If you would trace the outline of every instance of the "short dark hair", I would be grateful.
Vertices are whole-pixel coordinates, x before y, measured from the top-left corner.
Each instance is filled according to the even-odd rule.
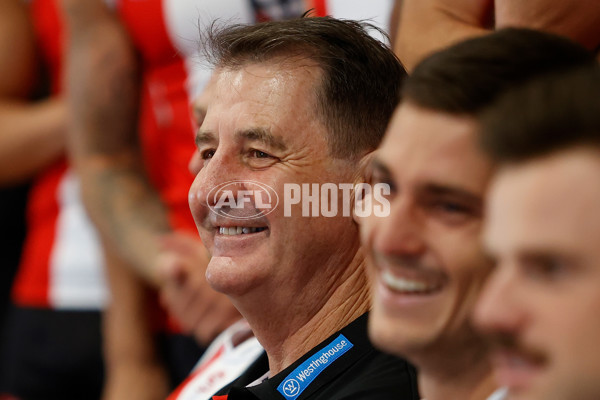
[[[505,93],[482,115],[482,139],[485,150],[499,163],[515,163],[542,156],[571,147],[592,145],[600,148],[600,67],[596,65],[539,78]]]
[[[402,99],[424,108],[455,114],[476,114],[489,104],[501,93],[511,86],[524,82],[535,76],[593,63],[595,57],[583,47],[566,38],[548,33],[520,28],[505,28],[490,34],[461,42],[431,55],[418,64],[409,78],[404,84],[402,92]]]
[[[323,71],[323,77],[316,94],[316,113],[331,133],[327,139],[332,157],[351,158],[376,148],[380,142],[397,103],[401,84],[406,73],[400,62],[388,46],[370,36],[367,31],[378,28],[363,22],[336,19],[329,17],[304,17],[285,21],[273,21],[252,25],[234,25],[221,28],[214,26],[206,36],[204,48],[208,50],[209,61],[216,67],[237,68],[250,63],[268,62],[278,57],[305,57],[317,63]]]

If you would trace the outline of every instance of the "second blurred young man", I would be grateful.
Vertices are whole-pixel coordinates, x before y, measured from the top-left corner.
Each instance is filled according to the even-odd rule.
[[[493,367],[498,381],[509,388],[510,399],[529,400],[595,400],[600,398],[600,355],[597,344],[600,333],[600,321],[597,314],[600,307],[600,209],[600,97],[600,69],[596,68],[541,80],[507,94],[484,118],[484,137],[489,151],[501,167],[491,186],[484,242],[499,262],[485,289],[477,308],[476,322],[494,338]]]

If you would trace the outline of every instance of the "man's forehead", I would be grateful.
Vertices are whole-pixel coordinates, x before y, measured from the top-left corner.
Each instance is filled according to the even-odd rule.
[[[217,133],[227,124],[227,132],[242,128],[251,128],[255,126],[261,126],[274,132],[282,129],[287,130],[286,125],[302,123],[309,124],[315,121],[317,99],[315,85],[320,74],[320,69],[315,69],[314,65],[303,66],[301,65],[291,66],[270,62],[250,63],[237,67],[220,67],[215,70],[210,83],[197,106],[204,108],[206,117],[202,128]]]
[[[600,151],[583,148],[569,149],[515,164],[508,164],[502,167],[497,175],[495,186],[497,190],[516,199],[522,198],[523,204],[535,209],[541,210],[546,207],[551,208],[555,207],[571,211],[582,209],[593,215],[594,205],[600,202],[600,157]]]
[[[600,155],[594,156],[598,159],[588,158],[582,153],[570,152],[532,160],[526,163],[506,166],[502,168],[494,179],[490,194],[489,209],[490,225],[488,231],[488,242],[492,247],[504,241],[512,242],[515,250],[525,251],[535,248],[577,248],[591,238],[595,241],[600,234],[600,181],[596,178],[600,173]]]
[[[450,153],[464,150],[482,155],[483,151],[479,147],[478,143],[479,125],[475,117],[469,115],[455,114],[430,109],[404,102],[395,111],[383,141],[382,147],[384,152],[403,150],[411,153],[417,146],[422,147],[421,151],[439,149],[443,150],[447,148]]]
[[[308,81],[315,80],[322,74],[322,70],[314,61],[303,58],[289,58],[275,58],[270,60],[259,62],[248,62],[238,66],[225,66],[217,67],[213,73],[213,78],[210,83],[215,89],[217,94],[221,94],[221,90],[228,94],[231,87],[242,89],[244,84],[249,85],[246,89],[251,88],[255,82],[261,82],[272,89],[276,89],[293,85],[300,81]]]
[[[446,182],[455,186],[473,187],[472,190],[480,191],[483,184],[487,184],[491,171],[492,163],[480,148],[477,142],[479,128],[475,118],[441,113],[408,104],[402,106],[396,111],[376,158],[399,179],[409,178],[423,180],[430,180],[432,184],[438,185]],[[468,180],[476,184],[471,185]]]

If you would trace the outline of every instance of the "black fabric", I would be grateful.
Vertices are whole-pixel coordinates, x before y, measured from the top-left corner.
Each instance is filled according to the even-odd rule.
[[[23,400],[92,400],[100,398],[104,375],[104,368],[101,349],[101,317],[98,311],[59,311],[46,309],[11,307],[8,314],[5,336],[2,344],[3,350],[0,388],[0,392],[8,393]]]
[[[415,369],[404,360],[382,353],[373,347],[367,336],[367,321],[368,315],[364,314],[343,329],[322,342],[312,350],[283,371],[255,386],[248,388],[244,387],[259,378],[268,371],[268,362],[265,354],[258,360],[239,378],[226,387],[217,392],[216,396],[228,394],[227,400],[283,400],[287,399],[276,389],[300,365],[342,334],[352,343],[353,347],[325,368],[314,380],[295,400],[365,400],[378,399],[419,400]]]
[[[165,366],[169,375],[171,391],[181,384],[190,373],[202,355],[205,349],[199,346],[193,337],[181,334],[172,334],[160,334],[158,338],[158,347]]]
[[[0,300],[0,331],[2,333],[6,314],[10,303],[10,291],[14,277],[16,273],[20,258],[22,245],[24,240],[26,227],[25,222],[25,207],[28,189],[28,185],[22,185],[9,188],[0,188]]]

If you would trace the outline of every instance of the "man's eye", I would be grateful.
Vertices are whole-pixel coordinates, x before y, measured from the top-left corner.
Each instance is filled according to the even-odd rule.
[[[563,275],[567,271],[566,263],[559,259],[551,257],[538,257],[540,258],[529,259],[524,263],[525,271],[529,277],[538,280],[553,280]]]
[[[254,150],[256,149],[250,151],[251,155],[251,156],[255,158],[271,158],[271,155],[265,152],[258,150]]]
[[[379,172],[371,171],[367,171],[364,177],[365,182],[372,186],[378,185],[387,185],[389,188],[390,194],[396,192],[396,188],[395,183],[390,180],[389,176],[385,176]]]
[[[461,202],[450,200],[438,199],[436,200],[432,199],[428,204],[429,211],[441,221],[448,225],[461,225],[481,216],[479,212],[472,206],[467,205]]]
[[[446,213],[457,214],[468,214],[471,210],[467,207],[462,204],[453,202],[446,202],[442,201],[435,204],[435,206],[438,210]]]
[[[213,157],[215,153],[214,149],[208,149],[200,152],[201,158],[204,159],[209,159]]]

